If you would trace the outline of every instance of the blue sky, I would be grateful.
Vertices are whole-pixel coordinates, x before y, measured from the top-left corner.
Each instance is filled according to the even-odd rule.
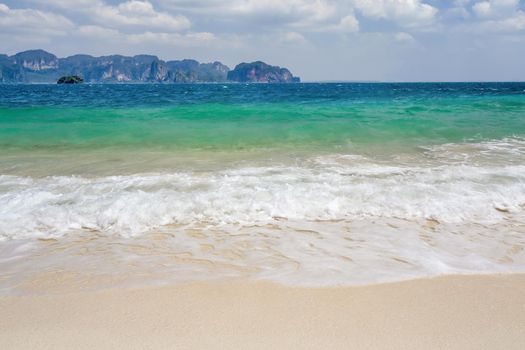
[[[11,54],[31,48],[42,48],[61,56],[82,53],[97,55],[151,53],[165,59],[195,58],[201,61],[219,60],[232,67],[242,61],[262,60],[287,67],[305,80],[444,81],[462,81],[525,80],[525,4],[518,0],[243,0],[0,0],[0,52]]]

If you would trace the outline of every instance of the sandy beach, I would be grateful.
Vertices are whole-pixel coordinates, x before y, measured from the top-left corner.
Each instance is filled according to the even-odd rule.
[[[203,282],[136,289],[117,289],[91,292],[30,296],[9,296],[0,298],[0,348],[6,349],[350,349],[525,349],[525,274],[512,275],[452,276],[359,287],[304,288],[290,287],[264,282]]]

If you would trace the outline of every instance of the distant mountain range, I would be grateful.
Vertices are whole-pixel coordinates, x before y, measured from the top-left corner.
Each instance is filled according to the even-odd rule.
[[[76,55],[64,58],[59,58],[52,54],[43,50],[31,50],[18,53],[12,56],[0,55],[0,83],[54,83],[62,76],[69,75],[77,75],[83,78],[85,82],[99,83],[114,82],[190,83],[211,82],[250,82],[273,83],[287,83],[300,82],[299,77],[294,77],[288,69],[269,65],[263,62],[241,63],[232,70],[221,62],[203,63],[189,59],[174,61],[164,61],[155,56],[149,55],[137,55],[132,57],[117,55],[95,57],[88,55]]]

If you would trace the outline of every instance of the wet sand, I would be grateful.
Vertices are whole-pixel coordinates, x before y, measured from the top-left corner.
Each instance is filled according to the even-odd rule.
[[[302,288],[252,281],[187,283],[170,286],[25,296],[0,297],[0,348],[5,349],[463,349],[525,349],[525,274],[512,275],[452,276],[358,287]]]

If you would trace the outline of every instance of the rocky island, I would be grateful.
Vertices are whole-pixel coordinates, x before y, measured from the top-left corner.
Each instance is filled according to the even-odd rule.
[[[84,81],[81,77],[77,76],[65,76],[58,79],[57,84],[80,84],[84,82]]]
[[[294,77],[288,69],[277,66],[272,66],[260,61],[250,63],[242,63],[236,66],[235,69],[228,73],[228,80],[238,82],[247,82],[270,83],[293,83],[300,82],[300,78]]]
[[[237,82],[282,83],[291,83],[300,81],[299,77],[294,77],[288,69],[269,65],[260,61],[249,63],[241,63],[232,70],[220,62],[202,63],[191,59],[164,61],[153,55],[143,55],[129,56],[115,55],[96,57],[82,54],[61,58],[43,50],[28,50],[11,56],[5,55],[0,55],[0,83],[55,83],[61,78],[76,76],[86,82],[93,83],[141,82],[146,83],[214,83]]]

